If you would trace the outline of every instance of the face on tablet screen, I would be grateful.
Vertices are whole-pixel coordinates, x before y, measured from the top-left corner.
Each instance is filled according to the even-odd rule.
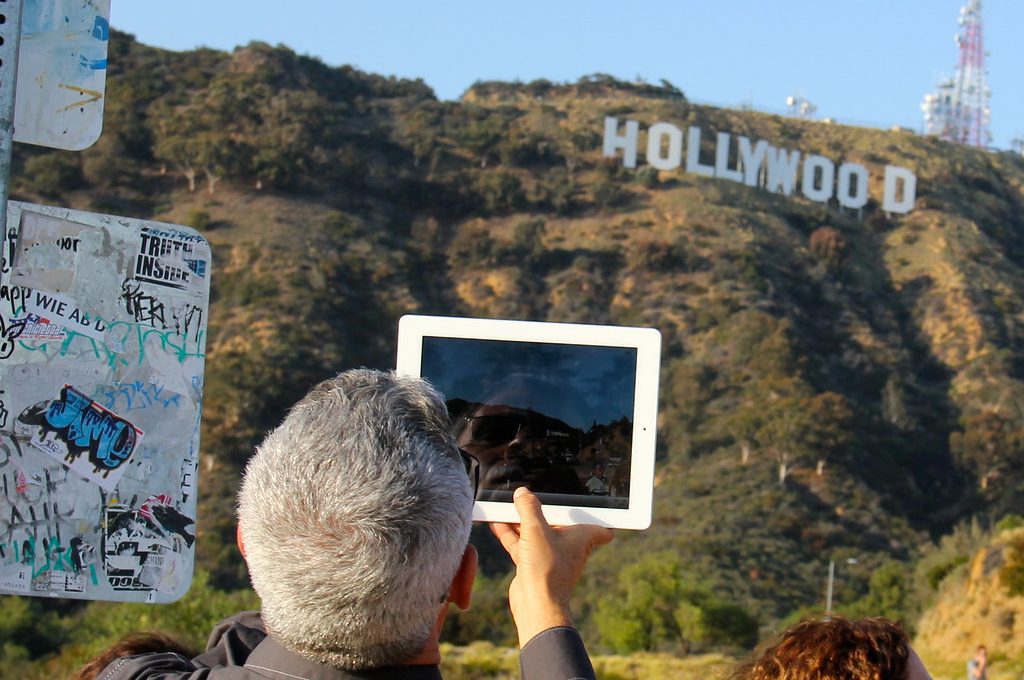
[[[637,354],[636,348],[454,338],[423,337],[421,373],[445,395],[459,446],[477,458],[480,464],[479,501],[509,501],[514,488],[525,485],[540,495],[545,504],[605,508],[628,508]]]

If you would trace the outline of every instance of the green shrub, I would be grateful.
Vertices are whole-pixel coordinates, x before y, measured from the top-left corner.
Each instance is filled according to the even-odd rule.
[[[196,208],[190,211],[187,216],[185,222],[187,225],[197,230],[202,231],[206,230],[211,225],[211,216],[206,210]]]
[[[350,218],[342,212],[335,211],[329,214],[323,221],[323,227],[330,235],[346,239],[356,238],[362,235],[362,229]]]
[[[602,179],[594,183],[593,188],[593,192],[594,202],[600,207],[604,209],[623,206],[628,203],[632,195],[628,190],[622,188],[619,181],[610,179]]]
[[[657,169],[649,165],[645,165],[634,173],[634,180],[639,184],[647,188],[654,188],[658,186],[660,182],[659,177],[659,173]]]
[[[24,171],[24,180],[29,190],[50,197],[58,196],[63,192],[80,188],[85,183],[79,159],[69,153],[53,152],[42,155],[31,157],[25,162]]]
[[[927,571],[926,576],[928,583],[932,590],[938,590],[941,583],[955,568],[966,563],[969,558],[965,555],[960,555],[947,562],[934,566]]]
[[[514,174],[504,171],[494,171],[481,174],[476,181],[475,189],[486,212],[490,214],[494,214],[514,211],[523,205],[525,197],[520,180]]]
[[[619,574],[617,588],[600,601],[594,618],[603,641],[621,654],[677,647],[686,652],[709,645],[751,647],[756,642],[758,626],[756,619],[740,606],[712,596],[710,587],[687,575],[678,556],[672,553],[663,553],[649,556],[623,569]]]
[[[998,521],[995,526],[997,531],[1011,531],[1019,528],[1024,527],[1024,517],[1012,513],[1005,516]]]
[[[1024,595],[1024,533],[1013,538],[1007,547],[1006,561],[999,571],[999,577],[1000,583],[1009,596],[1014,597]]]

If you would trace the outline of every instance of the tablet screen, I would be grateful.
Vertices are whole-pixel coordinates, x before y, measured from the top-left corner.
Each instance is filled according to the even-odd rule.
[[[525,485],[537,494],[545,504],[620,509],[629,508],[630,479],[637,366],[637,348],[536,342],[423,336],[420,374],[445,395],[459,446],[480,461],[479,501],[509,501],[515,488]]]

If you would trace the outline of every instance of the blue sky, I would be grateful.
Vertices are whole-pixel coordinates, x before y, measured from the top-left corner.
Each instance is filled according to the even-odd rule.
[[[749,104],[758,109],[783,112],[787,95],[800,94],[818,106],[818,115],[851,124],[921,128],[920,102],[942,74],[951,75],[959,54],[953,40],[962,0],[673,0],[651,0],[640,5],[602,0],[486,2],[462,0],[429,3],[405,1],[355,2],[332,0],[179,0],[173,3],[148,0],[113,0],[111,23],[148,44],[178,50],[204,45],[225,50],[256,40],[285,45],[334,65],[349,64],[370,72],[425,80],[441,99],[455,99],[476,80],[533,80],[573,81],[586,74],[602,71],[623,79],[670,80],[694,101],[730,106]],[[984,10],[994,146],[1007,149],[1012,138],[1024,134],[1024,40],[1024,3],[1019,0],[984,0]]]

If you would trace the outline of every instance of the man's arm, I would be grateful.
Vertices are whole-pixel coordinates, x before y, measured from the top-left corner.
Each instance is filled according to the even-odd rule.
[[[525,488],[518,488],[514,495],[514,502],[521,519],[521,525],[498,523],[492,524],[492,530],[516,564],[516,574],[510,586],[509,600],[519,639],[524,680],[572,678],[595,678],[594,673],[582,641],[573,626],[569,600],[592,550],[611,541],[611,529],[588,525],[551,527],[543,516],[539,499]]]

